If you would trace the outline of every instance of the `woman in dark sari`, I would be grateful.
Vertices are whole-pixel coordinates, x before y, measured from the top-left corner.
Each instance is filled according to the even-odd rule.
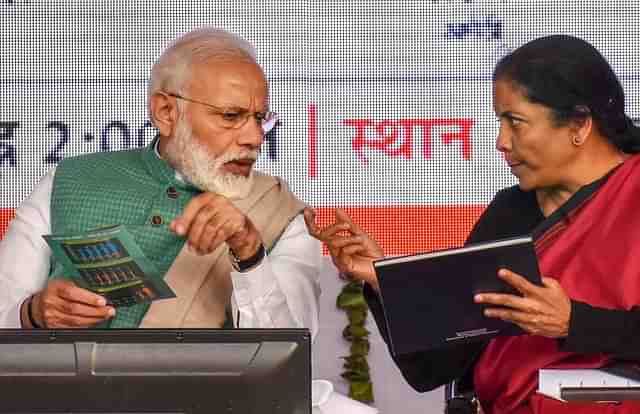
[[[486,315],[515,323],[528,333],[407,355],[395,359],[407,381],[418,391],[427,391],[461,377],[473,386],[485,413],[640,413],[640,401],[618,404],[584,403],[564,403],[536,393],[538,370],[544,368],[600,368],[615,359],[640,360],[640,279],[640,154],[640,131],[624,113],[624,92],[611,67],[596,49],[586,42],[570,36],[549,36],[532,41],[504,57],[494,71],[494,109],[500,124],[497,147],[520,184],[497,193],[468,236],[467,244],[532,233],[543,278],[543,286],[534,286],[521,276],[503,268],[497,275],[514,286],[522,295],[482,294],[474,297],[475,302],[500,306],[486,309]],[[305,213],[311,233],[327,244],[334,261],[342,272],[365,282],[365,295],[382,335],[386,337],[372,261],[384,257],[378,244],[343,212],[337,210],[335,223],[323,229],[316,227],[311,210]]]

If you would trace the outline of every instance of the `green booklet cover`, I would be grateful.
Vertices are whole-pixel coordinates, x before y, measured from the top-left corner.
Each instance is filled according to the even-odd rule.
[[[177,296],[165,282],[156,267],[144,254],[124,225],[117,225],[92,230],[73,235],[55,234],[43,236],[51,248],[55,258],[62,263],[66,276],[70,277],[77,285],[103,296],[112,307],[129,306],[140,303]]]

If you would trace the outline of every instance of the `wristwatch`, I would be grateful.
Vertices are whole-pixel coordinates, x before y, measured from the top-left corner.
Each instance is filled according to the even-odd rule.
[[[244,260],[240,260],[235,254],[232,249],[229,249],[229,253],[230,259],[232,266],[236,271],[241,272],[245,272],[252,269],[256,266],[262,261],[266,254],[266,252],[263,244],[261,243],[258,249],[254,255]]]

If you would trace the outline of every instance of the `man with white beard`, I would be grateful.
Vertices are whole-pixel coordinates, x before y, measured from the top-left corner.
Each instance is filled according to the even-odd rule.
[[[172,43],[153,66],[148,93],[148,111],[160,135],[147,148],[91,154],[65,159],[42,179],[28,199],[20,205],[0,247],[0,327],[29,328],[107,327],[112,328],[149,327],[163,328],[180,327],[309,328],[314,336],[318,328],[319,269],[321,261],[321,245],[309,235],[301,215],[305,205],[290,192],[283,180],[253,170],[264,136],[277,122],[277,115],[268,109],[268,85],[249,42],[221,29],[204,28],[186,34]],[[150,261],[154,263],[177,298],[114,308],[101,296],[74,284],[41,237],[45,234],[75,234],[97,227],[124,224]]]

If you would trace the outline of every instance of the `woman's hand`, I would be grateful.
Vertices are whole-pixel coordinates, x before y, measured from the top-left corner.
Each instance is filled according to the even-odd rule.
[[[377,291],[378,285],[373,265],[373,261],[384,257],[384,253],[375,240],[365,233],[343,210],[337,209],[335,213],[335,222],[322,229],[315,224],[315,212],[311,209],[305,209],[304,214],[306,224],[311,235],[327,245],[334,263],[339,270],[348,276],[371,284]]]
[[[506,269],[501,269],[498,273],[499,277],[508,283],[521,293],[523,297],[507,294],[484,293],[475,295],[474,300],[477,303],[502,306],[502,308],[491,308],[485,309],[485,316],[505,320],[516,324],[529,333],[550,338],[566,337],[568,335],[571,312],[571,301],[556,279],[542,277],[543,287],[532,284],[523,277]]]

